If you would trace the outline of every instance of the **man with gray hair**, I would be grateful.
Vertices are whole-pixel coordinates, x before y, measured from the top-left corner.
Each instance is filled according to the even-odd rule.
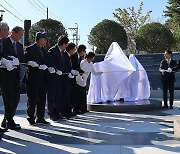
[[[4,110],[5,110],[4,114],[4,118],[1,124],[1,126],[8,129],[17,130],[21,129],[20,125],[15,123],[13,119],[14,116],[16,111],[17,106],[19,102],[20,96],[20,65],[19,67],[20,62],[23,62],[24,57],[24,53],[23,46],[19,41],[22,37],[24,33],[24,29],[21,27],[17,26],[12,29],[11,34],[8,38],[4,39],[3,40],[3,44],[2,53],[3,57],[6,56],[10,58],[11,58],[11,65],[7,65],[9,67],[3,68],[1,70],[1,86],[2,94],[4,105]],[[1,60],[3,64],[4,61]],[[6,61],[5,64],[6,65]]]
[[[2,39],[7,38],[9,32],[9,28],[8,24],[4,22],[0,22],[0,60],[2,57],[2,51],[3,45],[2,47],[3,41]],[[5,129],[1,129],[0,127],[0,134],[2,134],[7,130]]]
[[[2,40],[3,38],[7,38],[9,31],[9,27],[7,23],[3,22],[1,22],[0,25],[0,55],[2,52],[1,53],[2,49]],[[1,56],[0,59],[2,56],[1,54]]]

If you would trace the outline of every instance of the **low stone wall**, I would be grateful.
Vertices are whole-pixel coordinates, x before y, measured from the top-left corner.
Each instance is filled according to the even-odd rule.
[[[176,120],[174,120],[174,133],[175,137],[180,138],[180,119]]]
[[[162,90],[151,90],[150,98],[163,98],[163,95]],[[174,93],[174,99],[180,99],[180,90],[175,90]]]

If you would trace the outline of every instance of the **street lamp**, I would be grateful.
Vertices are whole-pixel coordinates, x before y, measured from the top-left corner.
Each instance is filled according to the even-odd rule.
[[[5,11],[4,10],[0,10],[1,15],[0,18],[0,23],[3,19],[3,14]]]

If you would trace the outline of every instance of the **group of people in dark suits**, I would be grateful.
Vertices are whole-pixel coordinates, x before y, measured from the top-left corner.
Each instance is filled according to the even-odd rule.
[[[77,115],[78,114],[83,114],[87,112],[86,93],[86,87],[83,85],[77,83],[76,76],[83,74],[85,70],[81,69],[80,64],[84,58],[86,53],[86,45],[80,45],[77,47],[74,43],[69,43],[69,39],[65,36],[60,36],[58,39],[56,44],[48,50],[45,47],[49,38],[45,32],[36,32],[35,43],[27,47],[24,53],[23,46],[19,41],[22,37],[24,33],[24,28],[17,26],[13,28],[10,35],[8,37],[9,27],[6,23],[0,22],[0,57],[1,61],[0,70],[0,85],[4,106],[4,117],[1,126],[6,129],[0,129],[0,133],[4,133],[7,129],[20,130],[21,126],[15,122],[13,118],[16,112],[16,110],[20,97],[20,63],[24,64],[28,67],[23,80],[25,83],[28,100],[27,101],[27,119],[30,125],[43,124],[51,124],[44,119],[45,114],[46,98],[47,98],[48,115],[52,121],[57,121],[64,118],[68,119]],[[172,52],[168,49],[165,53],[165,59],[161,62],[159,70],[162,74],[164,108],[168,108],[167,95],[168,89],[170,93],[170,109],[173,109],[174,91],[175,73],[180,67],[180,63],[177,64],[175,60],[172,59]],[[92,58],[94,58],[94,52]]]
[[[27,119],[30,125],[43,124],[50,124],[50,122],[46,121],[44,117],[45,115],[46,97],[47,99],[48,114],[51,120],[55,121],[66,118],[68,119],[77,115],[78,114],[83,114],[87,112],[86,101],[86,91],[84,87],[78,87],[76,84],[75,78],[78,74],[83,72],[80,68],[80,63],[84,56],[86,52],[86,46],[82,45],[76,47],[75,43],[69,43],[69,39],[65,36],[60,36],[56,44],[48,50],[45,47],[48,40],[47,34],[43,32],[36,32],[35,43],[27,47],[25,51],[23,49],[23,45],[19,42],[22,37],[24,33],[24,29],[18,26],[13,28],[10,35],[8,37],[9,27],[6,23],[1,23],[0,28],[0,54],[1,58],[0,73],[0,83],[3,101],[4,103],[4,117],[1,126],[6,129],[0,129],[0,133],[4,132],[8,129],[16,130],[20,130],[21,128],[20,124],[15,123],[13,118],[16,112],[16,110],[20,97],[20,63],[25,64],[27,67],[23,80],[25,82],[27,95],[28,98],[27,103]]]
[[[164,104],[163,108],[166,109],[168,109],[168,90],[169,92],[170,97],[169,100],[169,108],[172,109],[173,109],[174,93],[174,88],[175,76],[175,72],[179,70],[180,68],[180,60],[178,64],[177,64],[176,60],[172,59],[172,51],[168,50],[166,50],[164,55],[165,59],[161,61],[159,71],[160,71],[162,76],[163,92],[163,98]]]
[[[30,125],[35,125],[39,123],[46,124],[51,124],[44,119],[45,108],[46,100],[47,95],[47,99],[48,115],[52,121],[57,121],[64,118],[68,119],[78,114],[82,114],[87,112],[87,108],[80,110],[78,107],[77,109],[73,106],[80,106],[78,104],[74,103],[76,99],[79,104],[80,98],[78,101],[76,95],[81,92],[76,90],[79,90],[74,88],[75,82],[75,76],[79,74],[80,70],[80,66],[77,67],[82,59],[85,53],[86,47],[83,45],[79,45],[78,50],[74,43],[69,43],[69,39],[65,36],[60,36],[58,39],[57,44],[50,48],[48,51],[44,48],[48,40],[47,34],[39,32],[36,35],[36,42],[32,45],[26,48],[25,55],[25,62],[27,63],[28,67],[25,78],[28,99],[27,108],[27,113],[28,117],[27,119]],[[76,53],[79,57],[76,59],[72,59]],[[76,50],[81,52],[84,54],[79,54],[79,52],[75,52]],[[83,94],[86,95],[86,93]]]

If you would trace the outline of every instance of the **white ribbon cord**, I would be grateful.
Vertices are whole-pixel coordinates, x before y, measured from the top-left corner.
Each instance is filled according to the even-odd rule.
[[[134,70],[130,71],[112,71],[102,72],[105,73],[114,73],[118,72],[116,73],[121,72],[136,72],[140,71],[153,72],[159,72],[159,70],[138,70],[132,71]],[[21,65],[32,66],[27,63],[18,63]],[[0,63],[0,68],[6,68],[6,66],[4,66],[4,65]],[[62,75],[68,75],[71,73],[69,72],[65,73],[60,74]],[[79,73],[79,75],[83,75],[85,73]],[[168,70],[163,70],[166,72],[168,72]],[[48,68],[49,67],[47,67],[48,69],[49,71],[49,68],[53,68],[51,67]],[[177,71],[172,71],[174,73]],[[13,67],[16,68],[18,67]],[[38,68],[37,66],[36,68]],[[171,69],[173,69],[172,67]],[[55,71],[54,73],[56,73]]]

